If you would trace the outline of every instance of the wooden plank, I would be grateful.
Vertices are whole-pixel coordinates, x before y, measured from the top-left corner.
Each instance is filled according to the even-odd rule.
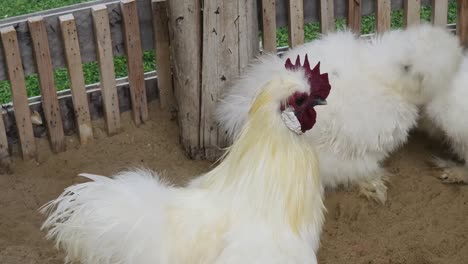
[[[405,0],[404,3],[404,26],[407,27],[414,24],[419,24],[420,22],[420,12],[421,4],[420,0]]]
[[[201,53],[202,49],[201,44],[201,12],[199,12],[201,5],[200,0],[171,0],[167,2],[169,19],[170,40],[174,65],[174,77],[175,93],[178,105],[178,117],[180,133],[180,137],[182,145],[191,158],[198,158],[202,153],[200,143],[200,108],[201,72]]]
[[[391,23],[390,25],[391,19],[391,0],[377,0],[377,5],[376,20],[376,28],[377,32],[381,33],[386,31],[390,29]]]
[[[73,6],[66,7],[55,10],[45,11],[39,13],[45,20],[49,41],[49,47],[54,68],[61,67],[66,67],[64,49],[58,17],[67,14],[73,14],[75,18],[80,45],[81,49],[82,63],[93,62],[97,60],[93,26],[92,20],[91,7],[99,3],[105,3],[109,11],[110,30],[114,55],[125,55],[124,42],[124,36],[122,30],[122,23],[123,23],[119,0],[102,0],[98,1],[93,1]],[[36,69],[33,57],[27,22],[27,18],[31,16],[31,14],[23,16],[0,20],[0,28],[8,26],[12,26],[16,29],[22,58],[25,75],[36,73]],[[139,20],[143,49],[146,50],[154,50],[151,0],[138,0],[138,10],[140,21]],[[3,54],[0,52],[0,80],[7,79],[5,68]]]
[[[255,11],[258,10],[256,0],[246,0],[240,1],[238,0],[239,18],[238,22],[239,28],[239,73],[242,74],[244,70],[251,63],[253,58],[259,54],[259,14]]]
[[[303,0],[289,0],[288,2],[289,28],[289,47],[293,48],[304,43],[304,15]]]
[[[153,16],[154,28],[156,61],[158,77],[159,97],[161,108],[165,110],[172,111],[176,108],[171,70],[170,49],[167,9],[167,3],[159,0],[153,0]]]
[[[0,116],[0,168],[2,169],[1,173],[10,173],[10,169],[11,161],[8,148],[8,140],[5,127],[3,116]]]
[[[434,25],[439,26],[445,28],[447,24],[448,10],[448,0],[432,0],[432,15],[431,20]]]
[[[100,81],[102,92],[104,116],[105,116],[108,136],[109,135],[117,134],[121,126],[120,121],[119,102],[116,89],[115,72],[113,60],[112,43],[109,24],[109,19],[106,6],[104,5],[97,5],[92,8],[92,12],[97,53],[100,75]]]
[[[263,51],[275,54],[277,50],[276,41],[276,0],[262,0],[262,15],[263,27],[262,32],[263,42]]]
[[[333,32],[335,31],[335,27],[334,6],[334,1],[332,0],[320,0],[320,27],[321,33],[325,34],[329,32]]]
[[[355,33],[357,34],[361,34],[361,21],[362,17],[361,0],[348,0],[348,15],[347,24],[350,29]]]
[[[465,47],[468,47],[468,0],[458,0],[457,6],[458,10],[457,21],[457,35],[459,36],[461,44]]]
[[[65,151],[66,147],[60,109],[57,97],[57,92],[54,81],[53,69],[45,22],[42,17],[33,17],[28,20],[29,28],[33,45],[34,55],[39,78],[39,82],[41,91],[45,118],[52,150],[54,153]]]
[[[74,16],[70,14],[59,17],[63,39],[64,46],[67,65],[71,88],[74,111],[76,123],[78,127],[78,132],[81,144],[86,144],[93,139],[93,135],[87,96],[86,98],[85,84],[82,67],[80,49]]]
[[[12,26],[1,29],[1,35],[8,74],[11,86],[12,97],[15,113],[16,126],[18,131],[22,155],[23,159],[28,160],[34,159],[37,155],[36,146],[31,119],[31,114],[28,103],[28,96],[26,90],[25,79],[16,32]]]
[[[121,0],[121,9],[123,17],[123,22],[124,40],[127,58],[128,72],[129,79],[134,121],[137,126],[148,120],[148,109],[147,105],[145,85],[144,81],[143,56],[140,37],[140,31],[138,22],[139,20],[138,15],[137,4],[135,0]]]

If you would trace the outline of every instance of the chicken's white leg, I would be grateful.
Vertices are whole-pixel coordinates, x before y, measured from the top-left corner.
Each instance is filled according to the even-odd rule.
[[[388,172],[383,172],[378,174],[363,181],[358,184],[359,190],[360,195],[364,196],[368,199],[385,204],[387,197],[387,188],[386,184],[388,181]]]
[[[439,177],[440,180],[445,183],[463,183],[468,184],[468,168],[466,165],[464,166],[458,164],[452,161],[446,160],[436,157],[433,159],[433,163],[439,168],[443,170]]]

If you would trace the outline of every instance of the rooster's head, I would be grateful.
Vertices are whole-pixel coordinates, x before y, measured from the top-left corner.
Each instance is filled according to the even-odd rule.
[[[280,115],[282,120],[288,128],[298,134],[304,133],[312,128],[316,121],[316,112],[314,107],[318,105],[326,105],[326,99],[329,94],[331,87],[329,82],[327,73],[320,74],[320,62],[313,68],[310,67],[308,56],[305,56],[303,66],[300,62],[300,56],[298,55],[294,65],[288,57],[285,64],[286,71],[282,74],[278,76],[274,76],[257,97],[250,111],[250,117],[260,109],[266,106],[275,108]]]

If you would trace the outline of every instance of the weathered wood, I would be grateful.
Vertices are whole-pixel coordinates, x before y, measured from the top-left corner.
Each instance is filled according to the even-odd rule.
[[[443,27],[445,28],[447,24],[448,8],[448,0],[432,0],[432,15],[431,20],[434,25]]]
[[[65,140],[59,104],[57,98],[57,94],[54,79],[53,69],[45,22],[42,17],[33,17],[28,20],[29,29],[31,33],[31,37],[33,44],[33,49],[37,70],[38,68],[39,83],[41,90],[44,112],[47,125],[47,128],[52,150],[54,152],[61,152],[66,150]]]
[[[120,122],[119,101],[117,96],[114,65],[113,60],[112,43],[109,24],[109,19],[106,6],[104,5],[98,5],[93,7],[92,13],[93,17],[94,25],[95,38],[100,74],[100,82],[102,91],[102,95],[104,103],[104,110],[106,122],[107,132],[109,135],[118,134],[120,127]]]
[[[112,37],[113,55],[125,55],[124,42],[124,36],[122,30],[122,16],[120,8],[120,1],[116,0],[102,0],[100,1],[93,1],[55,10],[45,11],[38,13],[44,17],[48,32],[49,44],[54,68],[66,66],[63,44],[58,17],[67,14],[73,14],[77,25],[77,30],[80,43],[83,64],[84,63],[97,61],[92,19],[91,7],[99,3],[104,3],[108,7],[108,11],[110,23],[110,33]],[[18,34],[18,39],[22,56],[25,74],[28,75],[37,72],[33,59],[31,41],[27,24],[27,19],[31,14],[16,18],[0,20],[0,28],[8,26],[14,26]],[[138,0],[138,10],[140,21],[139,21],[142,38],[142,45],[144,50],[154,50],[151,3],[151,0]],[[0,53],[0,80],[6,79],[6,74],[3,63],[3,54]]]
[[[165,1],[153,0],[153,18],[154,28],[156,61],[158,76],[159,98],[162,110],[174,111],[176,106],[174,93],[171,70],[170,51],[169,32],[168,27],[167,4]]]
[[[361,34],[361,21],[362,17],[361,0],[348,0],[348,17],[347,22],[348,26],[351,30],[357,34]]]
[[[201,67],[201,21],[200,0],[171,0],[167,2],[168,4],[168,9],[170,38],[174,67],[175,92],[178,103],[178,113],[181,143],[190,157],[196,158],[203,154],[200,147],[200,97],[201,81],[200,77]]]
[[[334,6],[334,1],[332,0],[320,0],[320,15],[319,13],[320,21],[320,27],[321,33],[326,34],[326,33],[335,31],[335,27]]]
[[[37,153],[36,150],[36,144],[34,136],[30,110],[28,106],[28,98],[26,90],[25,79],[16,32],[12,26],[10,26],[1,30],[1,35],[6,62],[8,74],[11,86],[12,98],[15,111],[15,117],[20,143],[22,155],[23,159],[28,160],[35,158]]]
[[[239,2],[238,6],[239,12],[239,70],[240,74],[242,74],[244,70],[250,63],[259,53],[259,18],[258,13],[254,11],[257,10],[257,0],[246,0],[240,1]]]
[[[420,0],[405,0],[404,3],[404,26],[407,27],[414,24],[419,24],[420,22],[420,12],[421,4]]]
[[[8,147],[8,138],[7,138],[5,126],[3,116],[0,116],[0,165],[1,173],[7,172],[8,174],[10,171],[11,160],[10,157]]]
[[[275,54],[277,50],[276,41],[276,0],[262,0],[262,14],[263,26],[262,30],[263,44],[263,50],[266,52]]]
[[[289,22],[288,26],[289,28],[289,46],[293,48],[304,43],[304,15],[303,0],[289,0],[288,12]]]
[[[148,120],[148,111],[144,83],[143,55],[141,46],[139,25],[138,24],[139,19],[138,16],[137,4],[135,0],[121,0],[121,8],[124,22],[123,25],[123,29],[125,37],[124,40],[127,58],[128,72],[129,78],[133,112],[134,122],[138,126]]]
[[[457,21],[457,35],[459,36],[461,44],[465,47],[468,47],[468,0],[458,0],[457,5],[458,10]]]
[[[80,49],[75,20],[72,14],[59,17],[64,46],[65,50],[65,54],[70,82],[75,118],[78,128],[78,132],[81,144],[86,144],[93,139],[93,135],[89,109],[85,88],[85,84],[82,67]]]
[[[386,31],[390,29],[391,15],[391,0],[377,0],[377,9],[375,23],[376,21],[376,28],[377,32],[381,33]]]

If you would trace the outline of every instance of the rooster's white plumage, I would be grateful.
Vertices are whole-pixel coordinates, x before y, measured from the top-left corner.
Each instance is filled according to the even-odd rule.
[[[324,102],[330,87],[325,75],[317,75],[317,71],[308,72],[295,69],[281,71],[263,83],[264,89],[257,95],[246,117],[245,126],[218,166],[185,188],[171,186],[159,180],[158,175],[146,170],[134,170],[120,173],[112,178],[86,174],[92,181],[69,187],[56,199],[47,204],[42,210],[49,215],[43,226],[48,232],[47,236],[66,252],[67,260],[91,264],[112,263],[133,264],[176,263],[183,264],[294,263],[316,263],[315,253],[319,245],[319,237],[323,221],[323,189],[320,181],[319,170],[312,145],[305,143],[305,137],[298,134],[312,127],[315,120],[314,106]],[[294,130],[298,123],[302,131]],[[277,57],[275,64],[283,64]]]
[[[433,91],[441,83],[450,78],[450,74],[456,67],[457,56],[460,51],[457,40],[449,37],[446,31],[427,25],[421,25],[402,30],[396,30],[378,35],[369,41],[362,39],[347,31],[332,33],[317,40],[292,49],[284,54],[283,59],[292,58],[298,54],[313,53],[315,61],[322,61],[321,68],[330,73],[330,80],[333,90],[328,98],[329,106],[318,110],[317,124],[313,130],[307,132],[305,136],[310,144],[316,147],[319,159],[323,185],[333,188],[339,185],[358,184],[362,194],[382,202],[386,201],[386,190],[385,179],[388,174],[381,166],[382,161],[397,148],[407,141],[409,131],[417,124],[419,107],[432,97]],[[248,110],[253,101],[254,95],[260,90],[267,79],[281,72],[281,63],[275,63],[267,58],[261,58],[246,73],[243,78],[226,92],[217,108],[217,118],[222,129],[226,131],[229,138],[234,138],[246,120]],[[431,43],[435,35],[440,39],[438,43]],[[444,49],[452,49],[449,56],[444,53]],[[438,62],[431,62],[431,57]]]

